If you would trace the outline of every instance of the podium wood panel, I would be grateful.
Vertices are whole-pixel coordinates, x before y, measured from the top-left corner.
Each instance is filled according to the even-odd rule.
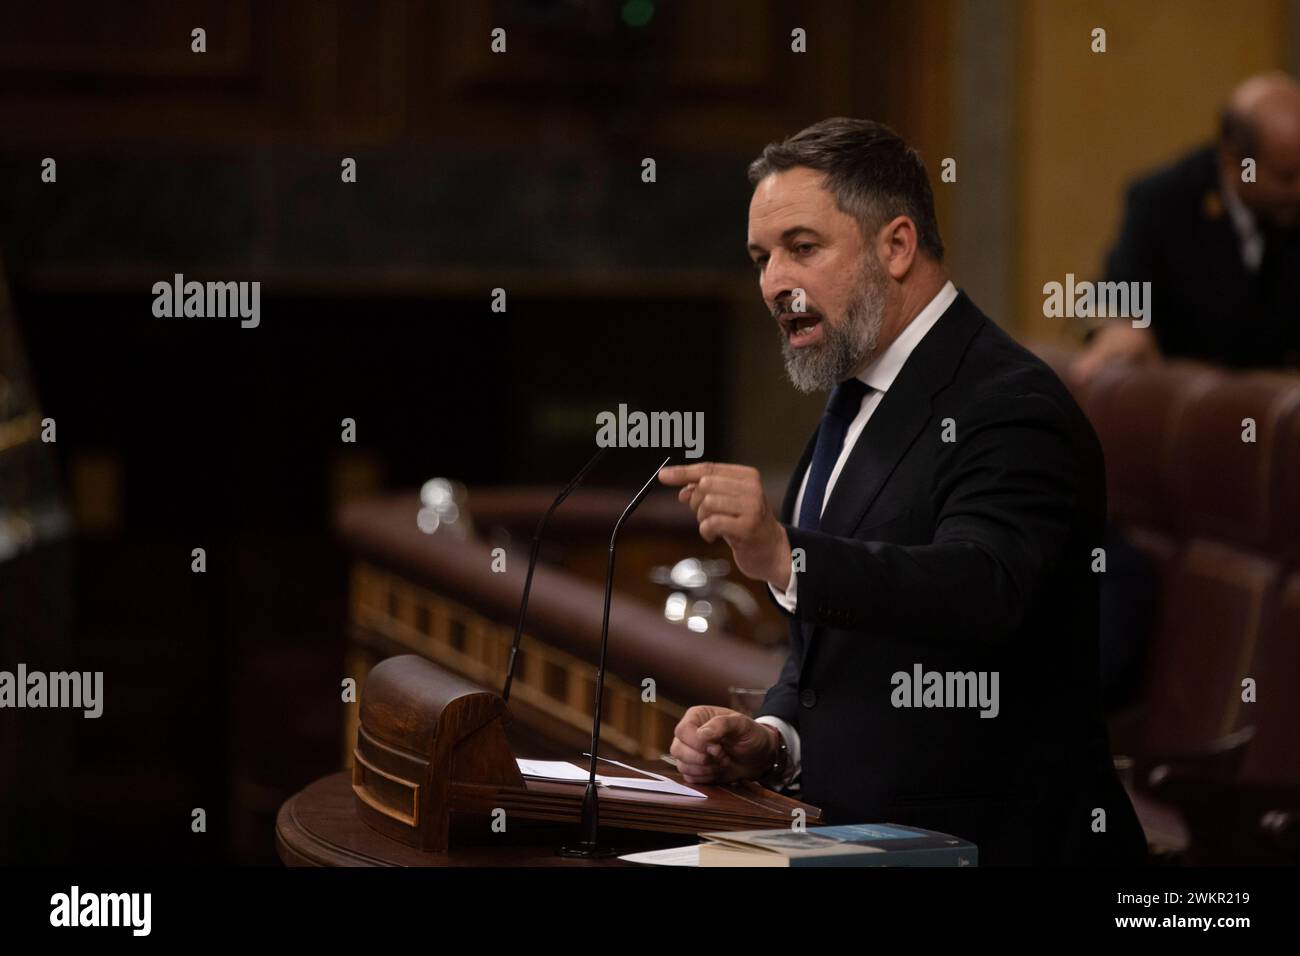
[[[549,824],[507,818],[507,833],[483,834],[484,822],[477,822],[478,838],[458,830],[456,845],[444,853],[421,851],[384,836],[359,820],[349,772],[343,771],[318,779],[285,802],[278,812],[276,830],[277,853],[287,866],[344,866],[451,867],[474,866],[538,867],[565,866],[637,866],[614,857],[594,860],[569,859],[555,853],[560,845],[578,841],[577,823]],[[625,830],[601,826],[601,841],[627,852],[684,845],[693,841],[680,834]]]
[[[377,664],[370,672],[361,704],[352,781],[359,821],[383,835],[423,852],[444,852],[459,845],[452,830],[468,828],[470,837],[489,833],[492,814],[503,809],[514,833],[526,829],[523,822],[577,824],[581,818],[585,784],[523,778],[505,730],[511,716],[503,698],[417,655],[400,655]],[[808,824],[820,823],[821,811],[748,781],[699,788],[700,797],[603,787],[600,793],[600,826],[661,834],[682,834],[690,843],[699,832],[786,828],[800,812]],[[637,770],[650,770],[651,762],[635,758],[626,764]],[[665,766],[663,777],[681,782],[679,773]]]

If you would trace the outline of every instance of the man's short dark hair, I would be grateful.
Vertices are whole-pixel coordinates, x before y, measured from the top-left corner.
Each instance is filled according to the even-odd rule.
[[[937,262],[943,259],[944,250],[934,210],[933,197],[926,169],[919,153],[887,126],[873,121],[836,116],[819,122],[779,142],[769,143],[747,169],[749,181],[755,186],[770,174],[802,166],[825,173],[824,186],[834,195],[838,209],[856,219],[864,238],[870,237],[884,224],[899,215],[907,215],[916,225],[919,247]]]

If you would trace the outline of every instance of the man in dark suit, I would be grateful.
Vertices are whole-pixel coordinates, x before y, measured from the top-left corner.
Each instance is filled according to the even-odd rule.
[[[1084,382],[1110,361],[1156,361],[1160,356],[1193,358],[1238,367],[1300,367],[1300,86],[1286,74],[1272,73],[1249,78],[1235,90],[1221,118],[1219,142],[1199,149],[1128,188],[1122,231],[1106,262],[1106,281],[1151,283],[1152,314],[1149,328],[1135,327],[1127,320],[1112,320],[1088,331],[1089,345],[1070,372]]]
[[[754,468],[708,462],[665,468],[660,476],[695,510],[703,538],[727,540],[739,571],[766,583],[790,619],[790,653],[756,720],[718,706],[693,706],[679,723],[671,750],[686,780],[700,784],[752,778],[780,787],[800,776],[803,799],[823,808],[828,822],[896,822],[952,833],[977,843],[982,864],[1136,862],[1146,857],[1141,829],[1112,768],[1098,702],[1097,583],[1091,567],[1106,511],[1101,449],[1091,427],[1054,373],[994,325],[947,279],[928,178],[918,155],[885,126],[836,117],[768,147],[750,167],[749,247],[766,304],[779,325],[788,375],[797,388],[832,392],[822,423],[805,450],[778,516],[771,511]]]

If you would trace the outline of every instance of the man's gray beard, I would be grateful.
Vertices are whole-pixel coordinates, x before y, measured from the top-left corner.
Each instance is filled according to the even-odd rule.
[[[792,346],[783,329],[779,329],[786,372],[794,387],[802,392],[829,391],[853,374],[877,346],[883,321],[884,303],[884,271],[877,265],[864,270],[860,283],[846,309],[844,324],[832,325],[824,314],[821,322],[823,341],[820,345],[798,349]]]

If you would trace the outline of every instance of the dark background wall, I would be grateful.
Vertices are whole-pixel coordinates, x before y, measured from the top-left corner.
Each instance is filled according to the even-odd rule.
[[[743,168],[765,143],[833,113],[875,115],[922,139],[936,128],[933,115],[908,114],[902,49],[926,27],[890,9],[852,3],[656,2],[646,26],[628,25],[620,3],[537,0],[461,3],[144,0],[128,4],[19,1],[0,8],[0,250],[13,305],[1,318],[17,331],[0,373],[24,382],[58,430],[49,482],[72,516],[71,531],[0,567],[0,666],[105,671],[105,716],[89,721],[72,712],[0,713],[0,862],[56,862],[127,853],[141,860],[273,862],[273,816],[282,799],[339,763],[347,564],[332,535],[332,510],[347,497],[446,475],[474,484],[560,481],[586,457],[596,411],[618,406],[704,411],[710,458],[798,448],[818,403],[791,398],[743,248],[749,190]],[[188,279],[262,282],[261,327],[242,330],[235,320],[154,318],[151,287],[179,271]],[[789,52],[789,29],[808,28],[821,54],[798,61]],[[890,38],[879,59],[862,57],[846,30]],[[644,467],[610,462],[603,480],[622,483]],[[487,52],[491,27],[507,28],[508,55]],[[190,52],[190,30],[206,28],[208,53]],[[341,158],[357,159],[358,182],[340,182]],[[192,548],[207,549],[207,573],[191,573]],[[658,183],[640,181],[643,157],[657,160]],[[208,833],[191,833],[191,810],[206,809]],[[57,160],[57,183],[40,182],[43,158]],[[357,443],[340,441],[342,418],[356,419]],[[488,308],[495,287],[509,294],[505,315]]]

